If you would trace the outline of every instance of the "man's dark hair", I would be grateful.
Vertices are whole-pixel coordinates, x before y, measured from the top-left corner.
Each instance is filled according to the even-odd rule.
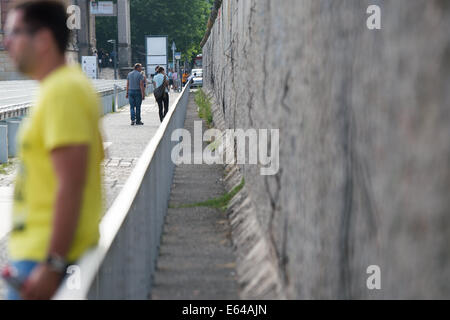
[[[66,6],[62,1],[54,0],[23,0],[13,3],[12,10],[19,10],[23,12],[23,20],[32,33],[44,28],[46,28],[50,30],[54,38],[60,53],[64,53],[68,44],[70,35],[70,31],[66,25],[68,16],[66,12]]]

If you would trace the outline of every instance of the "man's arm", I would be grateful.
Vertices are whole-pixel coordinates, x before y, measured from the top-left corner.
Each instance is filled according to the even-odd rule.
[[[128,99],[129,95],[129,80],[127,80],[126,95],[126,99]]]
[[[80,213],[84,187],[85,186],[88,160],[88,154],[89,148],[86,144],[81,146],[73,146],[56,149],[52,152],[51,156],[58,182],[58,187],[55,205],[53,228],[53,232],[49,249],[49,254],[56,254],[62,257],[66,257],[71,247],[74,234],[77,226]]]
[[[165,87],[168,88],[169,88],[169,81],[167,76],[165,75],[164,79]]]
[[[48,254],[66,258],[71,248],[78,224],[81,208],[84,187],[86,182],[89,146],[85,145],[57,148],[51,152],[51,156],[57,180],[57,191],[54,209],[52,234],[49,245]],[[59,287],[62,275],[54,271],[47,265],[42,262],[33,272],[21,290],[21,295],[26,299],[50,299]]]
[[[140,85],[142,96],[142,100],[145,100],[145,95],[146,97],[145,92],[144,81],[143,79],[140,83]]]

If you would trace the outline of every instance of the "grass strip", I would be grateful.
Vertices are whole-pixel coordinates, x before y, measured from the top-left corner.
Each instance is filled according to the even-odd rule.
[[[201,88],[196,93],[195,97],[195,101],[199,108],[199,117],[205,120],[209,128],[211,128],[213,124],[212,109],[212,104],[210,99]]]
[[[237,193],[241,191],[245,184],[245,180],[243,178],[241,182],[241,183],[228,193],[227,193],[221,197],[212,199],[202,202],[190,204],[181,205],[177,206],[170,205],[169,208],[175,209],[188,208],[205,207],[218,209],[222,210],[226,210],[228,207],[228,205],[231,200]]]

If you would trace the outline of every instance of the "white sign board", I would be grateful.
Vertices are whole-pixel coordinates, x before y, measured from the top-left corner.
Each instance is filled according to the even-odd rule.
[[[97,2],[90,2],[90,12],[93,16],[94,15],[115,16],[116,15],[114,3],[111,1],[101,1]]]
[[[165,56],[149,56],[148,59],[148,64],[157,65],[163,65],[167,64],[167,57]]]
[[[167,54],[167,37],[148,37],[147,40],[147,46],[148,54],[153,55],[162,56],[166,56]]]
[[[82,59],[82,68],[83,72],[87,75],[88,78],[93,79],[97,79],[97,57],[95,56],[83,56]]]
[[[168,41],[167,36],[146,36],[146,56],[147,54],[146,68],[148,75],[153,75],[155,72],[155,66],[163,66],[167,71],[167,66],[168,60],[167,56],[168,48]]]

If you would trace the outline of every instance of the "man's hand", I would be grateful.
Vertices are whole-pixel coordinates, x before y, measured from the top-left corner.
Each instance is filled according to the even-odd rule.
[[[145,90],[144,81],[141,81],[140,84],[141,93],[142,97],[142,101],[146,100],[145,99],[146,92]]]
[[[62,279],[62,275],[54,271],[48,266],[45,264],[39,264],[33,271],[30,276],[26,281],[23,286],[20,292],[21,297],[26,300],[47,300],[51,299],[56,292],[60,284]]]
[[[126,99],[130,98],[129,97],[128,91],[126,94]]]

